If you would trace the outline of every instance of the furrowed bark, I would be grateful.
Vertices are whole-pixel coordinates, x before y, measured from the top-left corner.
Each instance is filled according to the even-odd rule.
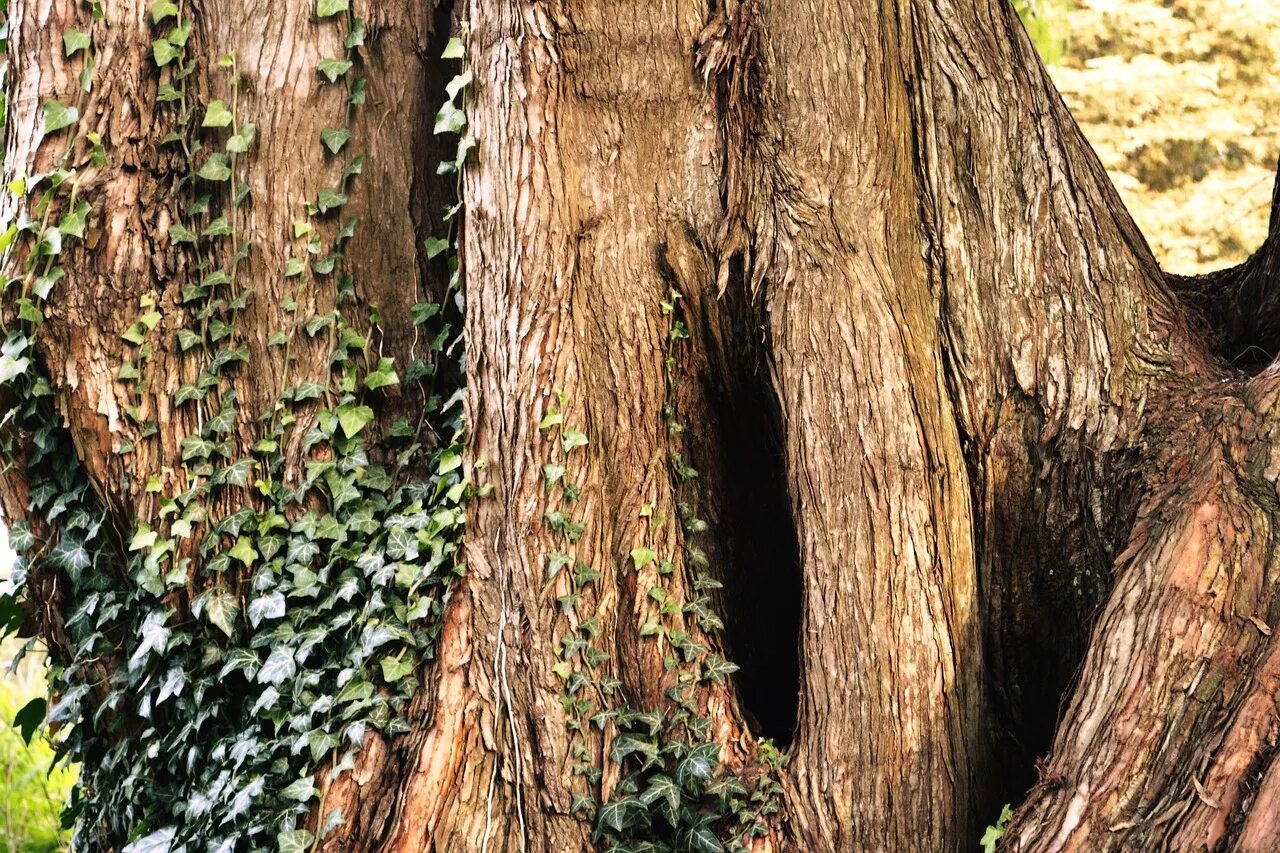
[[[1271,625],[1275,623],[1276,456],[1274,446],[1277,389],[1274,377],[1217,390],[1194,387],[1189,417],[1171,422],[1168,442],[1153,464],[1150,491],[1117,564],[1118,582],[1096,628],[1080,679],[1039,784],[1010,831],[1010,849],[1230,849],[1256,849],[1238,837],[1245,820],[1271,822],[1275,817],[1254,812],[1258,780],[1271,763],[1278,733],[1274,710],[1280,691]]]
[[[729,177],[727,250],[746,251],[750,288],[763,307],[776,396],[782,411],[786,473],[799,549],[803,596],[801,707],[790,772],[793,842],[806,849],[926,849],[946,846],[971,831],[974,781],[984,775],[981,671],[967,474],[944,383],[938,340],[938,305],[929,290],[910,162],[894,155],[908,145],[911,125],[906,95],[894,64],[899,46],[890,3],[726,3],[721,37],[737,43],[703,46],[705,60],[722,75],[729,129]],[[813,61],[812,21],[821,21],[835,50]]]
[[[482,700],[477,724],[485,752],[469,756],[464,784],[421,806],[437,816],[427,833],[405,831],[400,849],[466,849],[480,841],[493,850],[568,850],[589,848],[590,823],[570,813],[575,785],[561,678],[553,673],[560,640],[590,615],[596,617],[626,704],[641,709],[662,702],[662,644],[639,637],[655,566],[630,571],[628,553],[644,542],[644,507],[668,521],[658,530],[659,549],[679,563],[676,496],[666,456],[677,447],[662,418],[667,391],[662,360],[668,327],[660,306],[671,286],[700,299],[713,280],[696,238],[715,226],[718,141],[710,100],[691,73],[687,50],[704,22],[698,5],[671,1],[652,8],[613,2],[580,2],[568,7],[519,2],[471,4],[472,66],[481,85],[470,111],[480,155],[466,178],[468,430],[476,481],[494,489],[474,510],[467,553],[471,648],[466,679]],[[603,573],[568,618],[555,599],[572,591],[565,571],[548,584],[548,558],[564,548],[542,516],[557,508],[588,524],[571,556]],[[547,487],[541,465],[559,460],[557,433],[540,433],[538,422],[554,408],[590,442],[567,461],[565,479],[581,489],[581,501],[561,507]],[[703,700],[722,744],[733,745],[746,733],[728,693],[710,690]],[[618,776],[606,759],[607,741],[592,733],[591,755],[605,771],[602,794],[607,797]]]
[[[80,106],[80,130],[101,135],[108,162],[99,168],[78,148],[65,166],[79,169],[78,195],[93,204],[86,239],[62,257],[68,272],[53,292],[38,344],[63,418],[97,498],[117,531],[126,531],[156,508],[144,485],[154,475],[169,493],[182,488],[180,440],[199,429],[199,407],[174,408],[172,394],[201,369],[195,354],[181,352],[174,335],[190,321],[180,301],[181,286],[204,274],[167,233],[192,198],[177,182],[194,164],[187,163],[178,146],[161,140],[176,127],[176,106],[156,103],[157,87],[163,78],[152,57],[150,4],[105,2],[94,32],[97,70],[92,91]],[[318,60],[344,53],[336,27],[317,27],[314,1],[286,3],[199,3],[190,40],[199,69],[188,81],[197,128],[206,103],[216,98],[238,105],[239,119],[257,123],[256,144],[240,163],[252,200],[241,211],[241,236],[254,244],[238,275],[254,289],[236,337],[249,348],[249,367],[230,376],[242,411],[233,438],[243,450],[254,443],[257,418],[286,386],[309,376],[325,382],[329,371],[324,340],[300,340],[288,365],[267,338],[294,320],[282,307],[296,286],[282,274],[285,259],[299,249],[290,239],[292,224],[322,189],[336,186],[343,167],[319,145],[320,131],[342,122],[347,94],[316,74]],[[444,96],[445,64],[422,59],[438,56],[448,35],[448,11],[438,16],[433,4],[389,3],[366,11],[369,50],[367,104],[350,128],[367,159],[349,212],[360,216],[359,236],[346,250],[363,305],[378,307],[386,319],[374,345],[407,363],[413,345],[412,304],[440,296],[448,272],[432,268],[419,247],[453,193],[433,172],[442,143],[431,135],[432,115]],[[9,6],[11,65],[6,179],[52,169],[61,138],[43,141],[41,107],[44,100],[74,98],[78,60],[64,57],[62,36],[69,27],[89,28],[84,4],[54,0],[17,0]],[[348,822],[328,839],[342,849],[375,849],[395,807],[403,750],[411,739],[393,746],[375,739],[359,770],[328,794],[328,806],[343,809]],[[117,370],[128,354],[119,334],[137,320],[140,296],[152,292],[164,317],[153,335],[155,352],[136,386],[116,381]],[[57,656],[59,578],[38,576],[31,580],[51,609],[43,629]],[[18,472],[7,472],[0,496],[9,521],[24,518],[27,498]],[[332,309],[332,295],[316,287],[303,293],[300,311]],[[233,100],[230,75],[216,66],[224,53],[236,57],[240,87]],[[142,418],[159,426],[150,438],[123,412],[135,403]],[[421,401],[392,401],[381,414],[391,420]],[[428,703],[424,695],[412,713],[425,731]],[[239,506],[231,499],[211,510],[215,519]],[[294,447],[292,477],[305,465],[304,453]],[[125,458],[116,452],[126,439],[138,449]],[[189,592],[200,589],[198,565]]]
[[[653,543],[677,564],[674,584],[688,586],[669,451],[688,453],[703,467],[698,510],[717,526],[710,552],[730,637],[702,640],[743,651],[741,678],[698,695],[731,768],[752,758],[751,733],[795,731],[784,772],[785,808],[759,849],[963,850],[1031,782],[1033,760],[1048,748],[1064,691],[1078,679],[1040,780],[1005,839],[1011,849],[1274,848],[1280,652],[1275,651],[1276,373],[1234,374],[1223,361],[1258,368],[1280,348],[1274,293],[1280,227],[1247,265],[1199,281],[1164,276],[1053,88],[1009,5],[995,0],[763,0],[638,4],[616,0],[471,0],[458,11],[471,24],[469,116],[480,149],[464,175],[468,465],[476,485],[492,487],[468,518],[467,573],[453,592],[433,669],[409,711],[410,734],[373,743],[325,795],[347,818],[322,850],[577,850],[591,847],[592,824],[571,810],[577,780],[558,664],[562,639],[592,615],[628,706],[659,705],[670,682],[661,641],[640,636],[655,568],[632,569],[629,553],[647,541],[645,509],[665,519]],[[161,147],[145,9],[109,1],[100,77],[81,119],[108,140],[109,168],[85,173],[99,212],[40,339],[61,405],[97,494],[125,528],[152,509],[143,486],[153,473],[170,486],[194,414],[170,411],[170,395],[199,369],[173,345],[189,263],[168,241],[182,165]],[[334,175],[313,140],[342,107],[340,92],[320,85],[314,62],[339,48],[311,31],[311,3],[202,3],[193,40],[207,65],[227,51],[238,56],[261,146],[249,162],[249,228],[262,248],[244,269],[257,288],[243,319],[253,367],[234,376],[245,413],[236,440],[251,444],[250,414],[270,404],[289,373],[327,375],[324,347],[303,348],[289,369],[266,343],[282,318],[291,203],[313,197]],[[352,257],[362,303],[382,309],[384,351],[401,358],[414,347],[410,305],[439,290],[440,273],[417,250],[443,200],[429,124],[446,74],[437,56],[451,10],[393,2],[368,9],[370,101],[352,131],[368,150],[353,202],[363,215]],[[47,169],[49,152],[36,148],[40,103],[69,84],[59,42],[74,3],[13,0],[15,80],[7,170]],[[144,292],[156,291],[164,318],[141,411],[162,426],[150,439],[125,420],[118,340]],[[571,556],[602,573],[570,616],[556,602],[573,589],[565,571],[548,582],[548,557],[566,548],[544,516],[562,510],[587,524]],[[675,289],[693,333],[693,353],[679,356],[677,402],[691,435],[668,433],[664,299]],[[568,504],[546,487],[542,464],[561,460],[558,435],[538,427],[553,407],[589,440],[564,463],[582,498]],[[619,779],[604,729],[588,736],[605,799]],[[758,633],[780,607],[777,643],[802,642],[798,656],[765,648]],[[0,495],[10,518],[26,503],[21,476],[6,475]],[[759,715],[739,707],[772,690],[799,694]],[[224,77],[198,75],[203,100],[226,96]],[[124,434],[141,448],[123,471],[113,450]],[[57,639],[56,588],[48,588],[47,631]],[[789,587],[775,602],[770,571]]]

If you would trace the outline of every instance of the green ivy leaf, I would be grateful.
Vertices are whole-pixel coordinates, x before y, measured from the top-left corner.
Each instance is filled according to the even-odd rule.
[[[455,36],[449,39],[444,50],[440,56],[444,59],[461,59],[465,57],[465,48],[461,39]]]
[[[88,49],[92,43],[89,35],[80,31],[76,28],[72,27],[65,32],[63,37],[64,55],[69,57],[79,51]]]
[[[352,62],[348,60],[328,58],[320,62],[317,66],[317,71],[322,75],[331,83],[335,83],[349,72],[352,67]]]
[[[310,831],[303,829],[298,829],[278,833],[276,838],[280,853],[309,853],[315,838]]]
[[[177,4],[171,0],[157,0],[151,6],[151,16],[153,24],[159,23],[169,17],[177,17],[179,10]]]
[[[207,106],[202,126],[206,128],[218,128],[230,126],[234,116],[223,100],[214,100]]]
[[[157,532],[144,522],[139,524],[138,528],[131,539],[129,547],[129,551],[135,551],[148,550],[154,546],[158,538]]]
[[[44,320],[43,312],[28,298],[23,297],[15,301],[18,307],[18,316],[20,320],[30,323],[34,326],[38,326],[42,324]]]
[[[79,117],[78,109],[73,106],[69,107],[56,100],[50,100],[43,103],[44,133],[49,134],[65,128],[76,122]]]
[[[24,743],[30,745],[32,738],[37,730],[43,725],[47,711],[47,700],[43,697],[36,697],[31,700],[20,709],[15,716],[13,725],[20,729]]]
[[[338,421],[345,436],[349,438],[353,437],[363,430],[375,418],[375,414],[371,407],[361,405],[345,404],[337,410]]]
[[[127,845],[121,853],[170,853],[177,830],[173,827],[167,827],[151,833],[144,837]]]
[[[156,66],[163,67],[182,56],[182,47],[175,46],[167,39],[159,39],[152,42],[153,56]]]
[[[321,142],[331,153],[336,154],[340,152],[351,138],[352,134],[348,128],[345,127],[341,128],[326,128],[320,133]]]
[[[347,203],[348,199],[346,194],[326,188],[319,193],[316,205],[318,209],[321,213],[325,213],[332,209],[339,208]]]
[[[381,358],[377,369],[366,376],[364,381],[365,387],[371,390],[399,384],[399,378],[394,368],[394,361],[390,358]]]
[[[210,622],[216,626],[229,637],[235,636],[235,618],[239,611],[238,599],[224,587],[217,587],[205,603],[205,612]]]
[[[250,567],[259,555],[252,542],[249,538],[241,536],[237,538],[235,545],[227,552],[230,557],[237,560],[247,567]]]
[[[436,116],[433,133],[438,135],[444,133],[460,133],[467,124],[467,120],[465,112],[450,101],[443,104]]]
[[[231,175],[231,169],[226,155],[217,153],[210,156],[196,174],[200,177],[211,182],[220,182],[227,181]]]
[[[562,445],[565,452],[568,453],[579,447],[586,446],[588,442],[586,435],[579,430],[573,427],[567,427],[562,430]]]
[[[321,18],[327,18],[349,10],[349,0],[317,0],[316,9],[317,16]]]
[[[597,815],[598,826],[609,829],[620,833],[626,824],[629,810],[637,807],[638,801],[631,798],[623,798],[605,804],[601,807]]]
[[[446,86],[446,92],[450,101],[454,101],[458,93],[465,89],[473,81],[473,76],[470,69],[466,69],[460,74],[451,79]]]
[[[723,853],[724,849],[709,824],[699,824],[692,827],[687,828],[681,833],[679,847],[683,850],[687,850],[691,853]]]
[[[314,785],[314,780],[310,777],[303,777],[296,780],[281,791],[281,795],[286,798],[299,802],[306,802],[313,798],[317,792],[317,790]]]
[[[249,122],[245,122],[241,126],[239,131],[228,139],[225,148],[228,153],[244,153],[248,151],[255,138],[256,132],[256,124]]]
[[[384,680],[389,683],[396,683],[406,677],[413,675],[415,669],[413,660],[407,654],[403,658],[385,657],[380,661]]]
[[[673,826],[678,825],[678,821],[682,792],[679,786],[668,776],[664,774],[657,774],[650,779],[648,788],[638,796],[640,801],[648,806],[660,801],[664,807],[663,812],[669,823]]]
[[[424,240],[424,246],[428,259],[433,259],[448,249],[450,245],[449,241],[445,239],[433,237],[429,237]]]
[[[258,683],[276,685],[288,680],[296,674],[296,663],[292,651],[286,646],[276,646],[269,655],[258,674]]]

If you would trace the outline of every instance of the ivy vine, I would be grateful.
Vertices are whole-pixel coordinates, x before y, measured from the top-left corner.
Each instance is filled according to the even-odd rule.
[[[456,228],[425,243],[428,256],[447,255],[452,278],[444,301],[414,306],[414,322],[429,343],[404,366],[378,354],[378,311],[359,302],[345,254],[359,227],[344,211],[363,165],[352,123],[367,94],[362,69],[365,25],[347,0],[316,0],[315,27],[341,27],[345,54],[318,62],[316,72],[327,85],[345,87],[345,110],[315,141],[336,161],[334,182],[310,200],[285,238],[296,250],[280,272],[294,294],[282,306],[292,320],[268,342],[289,379],[268,412],[244,412],[236,389],[252,359],[239,322],[254,292],[239,271],[257,253],[242,220],[252,191],[244,176],[259,134],[240,106],[238,62],[228,54],[216,63],[230,97],[202,103],[189,86],[199,65],[189,46],[192,5],[158,0],[150,5],[157,104],[175,129],[161,140],[187,164],[172,188],[182,207],[167,230],[170,247],[187,259],[170,340],[157,293],[141,295],[136,321],[124,332],[118,381],[128,390],[130,433],[116,448],[126,477],[133,477],[139,443],[152,439],[150,362],[160,347],[184,355],[196,376],[169,400],[179,422],[198,424],[181,442],[181,467],[172,477],[148,476],[133,528],[118,531],[91,487],[53,403],[55,394],[36,347],[44,314],[67,271],[59,261],[83,235],[94,210],[77,190],[90,170],[112,168],[101,138],[79,129],[84,97],[92,85],[95,39],[106,25],[98,6],[63,38],[67,58],[82,65],[75,100],[43,105],[45,143],[65,142],[57,170],[10,183],[20,215],[0,233],[5,262],[0,388],[19,403],[3,416],[5,464],[21,465],[30,488],[28,517],[10,530],[19,565],[0,591],[0,624],[12,632],[40,605],[40,579],[55,578],[63,595],[65,648],[51,649],[50,696],[22,709],[21,722],[48,725],[65,760],[81,762],[81,778],[67,812],[79,849],[304,851],[346,819],[322,803],[323,783],[348,769],[372,730],[392,736],[407,729],[399,713],[418,687],[417,674],[432,655],[452,580],[464,571],[459,548],[471,487],[462,471],[461,359]],[[457,154],[441,170],[459,172],[475,141],[465,133],[466,72],[453,79],[436,131],[459,135]],[[383,424],[376,409],[392,387],[423,401],[420,417]],[[325,373],[308,376],[297,351],[318,346],[329,349]],[[283,448],[300,445],[307,456],[301,474],[292,474]],[[453,39],[444,57],[463,58],[464,41]],[[333,306],[309,316],[302,303]]]
[[[560,660],[552,667],[564,684],[563,698],[578,783],[571,811],[593,823],[593,842],[610,853],[716,853],[745,850],[750,839],[766,834],[768,818],[779,810],[781,789],[777,776],[782,756],[767,739],[757,743],[757,765],[750,784],[721,762],[722,745],[711,738],[711,720],[700,713],[698,689],[721,683],[738,667],[713,651],[700,639],[724,628],[709,593],[721,584],[708,573],[708,556],[696,543],[709,527],[696,513],[691,486],[698,473],[678,449],[669,450],[668,469],[678,494],[678,541],[682,543],[682,557],[661,552],[658,533],[668,522],[647,505],[639,509],[647,540],[630,552],[629,568],[646,584],[647,615],[639,628],[640,636],[662,645],[668,682],[664,704],[639,709],[622,701],[620,680],[606,672],[610,656],[597,645],[600,614],[582,612],[587,592],[603,574],[572,555],[586,525],[573,513],[581,489],[567,479],[571,454],[589,443],[586,433],[563,420],[567,399],[561,392],[538,426],[552,440],[553,456],[543,467],[545,488],[559,496],[558,507],[545,513],[544,521],[563,546],[547,556],[548,583],[570,570],[569,591],[556,598],[566,626],[558,642]],[[669,437],[676,446],[686,429],[677,412],[677,347],[691,338],[679,308],[679,293],[672,290],[660,306],[668,325],[664,369],[667,392],[663,413]],[[607,742],[601,758],[621,767],[620,779],[602,802],[603,766],[594,759],[588,731],[593,726]],[[686,583],[675,582],[682,571],[688,575]]]

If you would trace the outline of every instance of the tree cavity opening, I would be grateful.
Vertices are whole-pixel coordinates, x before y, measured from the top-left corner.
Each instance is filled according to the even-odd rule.
[[[731,284],[718,307],[732,318],[721,348],[709,348],[707,399],[714,428],[698,442],[699,467],[711,473],[716,493],[711,499],[717,508],[717,545],[723,570],[721,600],[728,651],[740,670],[734,675],[740,701],[751,732],[784,748],[792,742],[798,714],[801,668],[802,577],[798,543],[787,484],[780,411],[763,358],[764,349],[758,325],[743,320],[753,315],[744,288]]]

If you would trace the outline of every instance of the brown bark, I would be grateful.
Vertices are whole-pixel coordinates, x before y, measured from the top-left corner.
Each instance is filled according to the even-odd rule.
[[[1275,650],[1276,377],[1232,372],[1274,357],[1276,229],[1249,265],[1202,280],[1166,279],[1045,74],[1008,3],[991,0],[722,0],[718,3],[472,0],[455,11],[471,25],[469,116],[480,147],[464,178],[468,460],[475,482],[493,488],[468,518],[467,574],[453,592],[435,663],[409,713],[410,734],[372,744],[326,796],[348,819],[323,845],[327,850],[576,850],[590,847],[591,826],[572,813],[575,776],[556,647],[578,621],[593,615],[626,703],[658,705],[671,682],[661,643],[641,636],[655,568],[628,568],[653,513],[663,554],[679,555],[681,489],[666,461],[674,449],[700,462],[697,502],[714,529],[710,554],[729,635],[701,638],[747,665],[735,682],[697,692],[728,767],[750,768],[761,727],[791,741],[783,774],[785,806],[758,849],[967,850],[1005,802],[1021,798],[1052,735],[1052,752],[1005,840],[1010,849],[1272,849],[1280,778],[1273,762],[1280,661]],[[160,147],[143,8],[108,2],[102,78],[81,114],[108,142],[110,163],[84,180],[102,212],[40,340],[59,403],[96,492],[123,528],[148,511],[147,476],[171,477],[189,416],[167,406],[191,366],[173,346],[158,346],[142,411],[161,426],[149,439],[124,420],[118,340],[143,292],[157,291],[171,338],[184,259],[164,236],[176,209],[177,162]],[[318,83],[313,64],[337,49],[310,30],[311,4],[202,3],[194,38],[202,57],[239,56],[261,142],[251,162],[254,296],[243,319],[253,370],[234,377],[247,412],[271,403],[287,368],[265,342],[280,322],[292,201],[314,197],[334,171],[313,144],[341,96]],[[382,349],[400,357],[412,344],[408,307],[440,286],[418,247],[444,194],[425,148],[444,73],[437,56],[450,11],[394,1],[370,8],[369,103],[352,130],[368,152],[355,199],[365,228],[351,253],[362,301],[387,317]],[[15,80],[7,170],[40,169],[39,104],[67,85],[59,41],[73,3],[12,0]],[[602,573],[570,617],[556,606],[570,582],[545,580],[556,541],[543,515],[560,507],[542,477],[557,440],[537,427],[553,406],[590,441],[567,465],[586,528],[572,556]],[[676,367],[685,437],[667,431],[666,322],[659,303],[679,292],[694,339]],[[617,781],[608,726],[587,739],[606,794]],[[325,352],[303,352],[290,377],[325,372]],[[21,514],[21,472],[4,481],[5,512]],[[123,472],[112,445],[127,434],[141,448]],[[675,588],[688,590],[692,568],[676,558]],[[219,98],[222,79],[201,74],[201,94]]]

